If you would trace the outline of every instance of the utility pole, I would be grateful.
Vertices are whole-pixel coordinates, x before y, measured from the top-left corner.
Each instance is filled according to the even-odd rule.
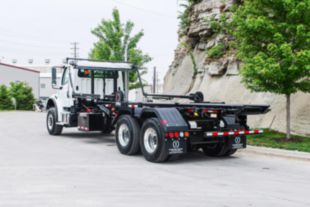
[[[72,54],[75,59],[78,58],[79,54],[78,56],[78,49],[79,51],[78,44],[80,43],[76,42],[72,42],[71,45],[74,46],[70,49],[73,51]]]
[[[154,93],[156,93],[157,80],[157,76],[156,67],[154,67],[153,72],[153,84],[152,93],[156,94]]]

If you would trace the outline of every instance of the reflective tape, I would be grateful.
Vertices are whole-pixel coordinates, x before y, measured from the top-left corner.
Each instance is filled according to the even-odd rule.
[[[236,135],[251,134],[260,134],[264,132],[263,130],[239,130],[241,131],[236,131],[220,132],[206,132],[206,136],[209,137],[226,136]]]

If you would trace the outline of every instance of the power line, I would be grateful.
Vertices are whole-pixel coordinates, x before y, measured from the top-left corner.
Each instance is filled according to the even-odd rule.
[[[30,34],[31,33],[26,33],[26,34],[19,31],[17,34],[15,31],[8,32],[8,30],[6,31],[4,30],[7,30],[2,27],[0,27],[1,33],[0,37],[3,39],[7,39],[15,41],[19,41],[26,42],[24,41],[40,44],[44,44],[44,45],[48,44],[53,45],[62,45],[66,44],[66,42],[62,40],[61,41],[57,40],[52,43],[50,38],[46,39],[43,35],[39,36],[35,36]],[[44,39],[41,38],[44,37]]]

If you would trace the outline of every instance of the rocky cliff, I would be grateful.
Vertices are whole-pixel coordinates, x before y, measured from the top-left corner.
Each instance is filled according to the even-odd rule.
[[[219,45],[226,42],[229,36],[214,32],[211,24],[213,20],[218,21],[224,13],[229,17],[231,7],[237,2],[233,0],[203,0],[198,3],[193,5],[189,12],[189,24],[185,31],[180,36],[180,43],[175,52],[175,58],[168,71],[165,77],[164,84],[164,89],[165,93],[169,93],[186,94],[191,92],[202,91],[206,101],[224,101],[228,103],[257,104],[270,104],[272,111],[265,115],[257,116],[249,116],[249,122],[252,127],[272,128],[284,132],[286,124],[285,119],[285,97],[268,93],[253,93],[248,90],[242,85],[239,73],[241,63],[236,60],[234,53],[230,51],[220,55],[215,58],[210,58],[207,52],[213,50]],[[292,129],[293,133],[302,134],[310,134],[310,94],[299,93],[292,95]]]

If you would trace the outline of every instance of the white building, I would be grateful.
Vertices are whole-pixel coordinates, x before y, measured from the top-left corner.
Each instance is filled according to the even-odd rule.
[[[0,61],[0,84],[5,84],[3,85],[9,86],[11,82],[26,82],[32,88],[35,98],[39,98],[40,96],[40,72],[36,70],[24,67],[21,67],[13,65],[2,63]]]
[[[40,97],[42,98],[46,98],[51,96],[51,95],[56,93],[56,90],[52,88],[52,82],[51,73],[40,73]],[[57,83],[60,83],[61,78],[61,74],[58,74],[57,77]]]
[[[56,90],[52,88],[51,67],[52,68],[53,66],[49,64],[43,65],[34,65],[30,64],[25,66],[25,67],[30,68],[35,70],[40,71],[40,86],[39,84],[40,90],[40,98],[47,98],[56,93]],[[59,83],[61,79],[61,75],[63,74],[59,73],[61,74],[57,74],[57,82]]]

